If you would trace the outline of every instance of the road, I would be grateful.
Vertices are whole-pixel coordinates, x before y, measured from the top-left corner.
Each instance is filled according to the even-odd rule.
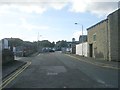
[[[5,87],[7,88],[109,88],[107,87],[113,88],[117,88],[118,86],[118,71],[115,69],[106,68],[83,62],[76,59],[68,56],[64,54],[57,52],[53,53],[50,53],[40,54],[34,57],[30,57],[25,61],[30,61],[31,63],[31,65],[27,68],[13,80]]]

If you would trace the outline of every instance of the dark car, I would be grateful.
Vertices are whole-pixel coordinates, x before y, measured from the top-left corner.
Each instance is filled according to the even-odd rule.
[[[54,50],[50,49],[49,52],[56,52]]]

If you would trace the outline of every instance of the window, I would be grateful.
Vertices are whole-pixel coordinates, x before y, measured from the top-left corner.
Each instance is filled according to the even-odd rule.
[[[96,41],[96,34],[94,34],[93,37],[93,41]]]

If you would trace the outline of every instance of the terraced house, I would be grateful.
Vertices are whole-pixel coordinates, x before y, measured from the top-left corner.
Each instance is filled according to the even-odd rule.
[[[118,26],[120,26],[120,23],[117,21],[120,20],[120,9],[116,10],[116,11],[112,13],[107,16],[107,19],[103,20],[100,22],[92,26],[87,29],[88,35],[88,55],[89,57],[98,58],[111,61],[111,60],[116,61],[120,61],[120,58],[118,58],[118,41],[119,43],[118,38],[118,34],[119,34],[118,30],[119,32]]]

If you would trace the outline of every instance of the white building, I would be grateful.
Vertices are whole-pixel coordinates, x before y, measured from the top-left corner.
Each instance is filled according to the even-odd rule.
[[[8,44],[8,40],[6,39],[2,39],[2,49],[9,49]]]
[[[76,45],[76,54],[79,55],[87,57],[88,55],[87,56],[88,48],[88,42],[84,42],[83,45],[83,50],[82,47],[82,43]]]
[[[0,39],[0,54],[2,51],[2,41]]]

